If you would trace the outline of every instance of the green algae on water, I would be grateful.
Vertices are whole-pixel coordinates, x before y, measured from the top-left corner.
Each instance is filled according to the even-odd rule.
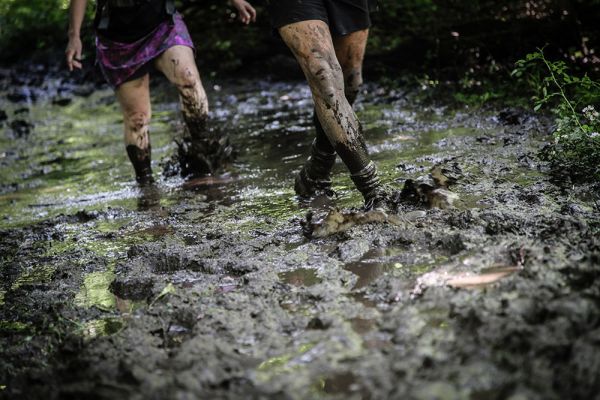
[[[28,270],[24,271],[12,284],[11,289],[14,290],[20,287],[45,283],[51,280],[53,275],[56,270],[56,267],[51,265],[41,265],[37,266],[30,266]]]
[[[45,256],[54,256],[59,255],[76,250],[80,245],[74,238],[74,237],[69,235],[65,240],[57,241],[51,241],[46,251]]]

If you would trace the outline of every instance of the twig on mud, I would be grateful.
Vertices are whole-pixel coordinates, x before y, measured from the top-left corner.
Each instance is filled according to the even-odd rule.
[[[521,269],[524,267],[525,261],[526,252],[524,246],[521,246],[519,249],[519,257],[516,264],[516,267]]]

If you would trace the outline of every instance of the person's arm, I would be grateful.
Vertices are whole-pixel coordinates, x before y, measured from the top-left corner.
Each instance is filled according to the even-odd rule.
[[[238,17],[242,23],[247,24],[251,22],[256,22],[256,11],[251,5],[251,4],[244,0],[229,0],[232,6],[237,9],[238,13]]]
[[[87,4],[87,0],[71,0],[70,5],[68,39],[68,44],[65,52],[67,65],[71,72],[74,68],[82,69],[81,59],[82,51],[82,43],[80,37],[80,31],[84,18]]]

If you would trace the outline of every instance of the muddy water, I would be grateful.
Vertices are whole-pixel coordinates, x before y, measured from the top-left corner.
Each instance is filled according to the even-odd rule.
[[[461,197],[450,210],[405,204],[399,215],[417,215],[398,224],[366,224],[319,240],[306,240],[299,225],[308,209],[319,211],[320,204],[300,204],[292,194],[293,173],[301,167],[312,136],[310,95],[304,84],[253,81],[208,84],[213,128],[227,130],[241,155],[223,176],[185,182],[177,178],[159,178],[157,188],[137,189],[123,148],[120,115],[109,90],[96,90],[87,97],[71,96],[68,105],[53,104],[56,94],[16,104],[4,99],[10,87],[0,95],[7,117],[0,140],[2,159],[0,203],[2,250],[0,298],[0,396],[12,398],[332,398],[357,399],[416,398],[420,399],[591,398],[598,394],[600,307],[598,194],[591,187],[555,183],[535,155],[550,131],[547,123],[523,112],[426,106],[414,96],[375,84],[367,88],[356,108],[366,130],[370,151],[389,187],[400,189],[405,179],[424,179],[433,165],[442,165],[459,178],[451,189]],[[176,149],[171,139],[181,133],[175,92],[160,85],[154,88],[152,134],[154,175],[160,176],[161,162]],[[341,163],[335,166],[333,205],[343,208],[361,205]],[[28,135],[17,135],[9,124],[17,118],[35,126]],[[61,80],[47,83],[46,92],[60,93]],[[517,124],[506,125],[506,113],[516,113]]]

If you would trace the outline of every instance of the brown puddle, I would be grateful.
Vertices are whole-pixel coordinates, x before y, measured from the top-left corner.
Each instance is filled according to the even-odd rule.
[[[360,390],[360,386],[356,383],[357,377],[351,372],[343,372],[332,375],[324,380],[323,391],[326,393],[334,394],[345,393],[351,393],[356,392]]]
[[[372,319],[366,319],[358,317],[349,320],[352,328],[356,333],[361,334],[365,334],[373,330],[376,326],[376,320]]]
[[[282,272],[278,274],[279,278],[285,283],[295,286],[312,286],[321,282],[322,280],[317,275],[316,270],[307,268],[300,268],[290,271]]]
[[[405,250],[398,248],[390,247],[388,248],[378,248],[372,249],[363,255],[361,260],[348,263],[344,266],[344,269],[355,274],[358,278],[352,290],[360,289],[367,286],[381,276],[397,267],[402,265],[396,261],[398,256],[402,254]]]
[[[358,261],[347,264],[344,269],[353,273],[359,277],[352,290],[360,289],[368,285],[387,272],[394,268],[394,264]]]
[[[379,349],[387,347],[391,345],[390,338],[376,331],[378,325],[376,319],[369,319],[357,317],[348,320],[354,332],[362,336],[363,342],[362,346],[366,349]]]

